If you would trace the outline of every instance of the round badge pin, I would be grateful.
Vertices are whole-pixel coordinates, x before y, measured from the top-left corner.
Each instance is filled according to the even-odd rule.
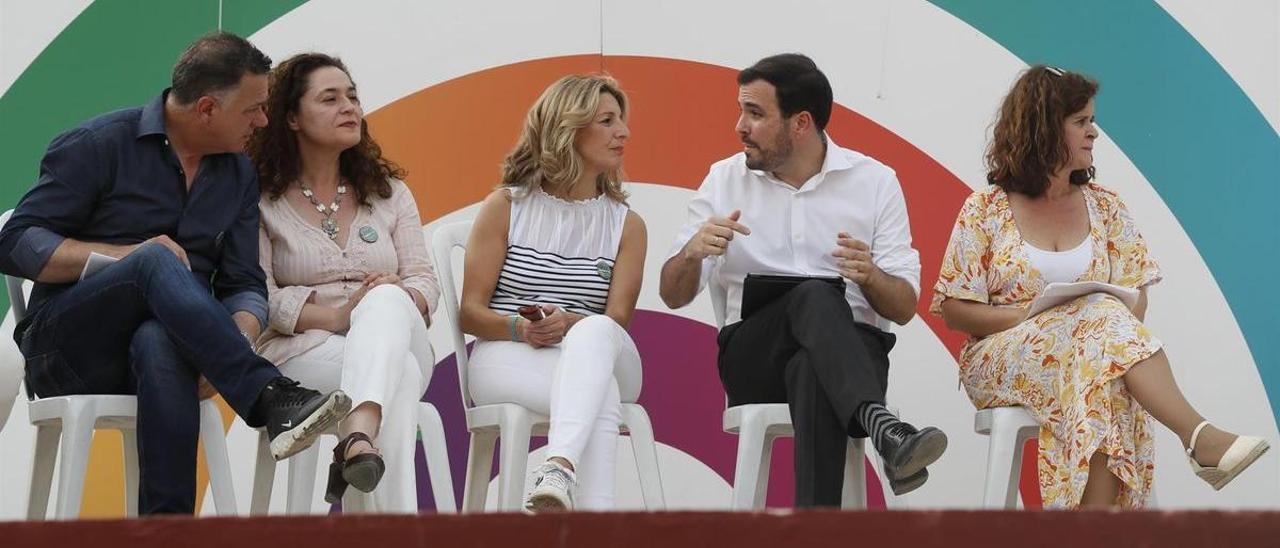
[[[361,227],[358,232],[360,238],[367,243],[375,243],[378,239],[378,232],[371,226],[366,225]]]
[[[606,281],[611,280],[612,274],[612,267],[606,260],[599,260],[596,265],[597,272],[600,277]]]

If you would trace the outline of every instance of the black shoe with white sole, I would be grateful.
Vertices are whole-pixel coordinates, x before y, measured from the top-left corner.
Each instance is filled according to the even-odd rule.
[[[284,377],[279,377],[267,383],[254,407],[253,415],[264,420],[269,439],[272,456],[278,461],[285,459],[307,448],[323,433],[345,417],[351,407],[350,398],[341,391],[334,391],[327,394],[301,387],[298,382]]]
[[[904,422],[900,422],[886,429],[877,448],[883,457],[886,464],[886,474],[893,479],[903,479],[910,478],[941,457],[947,446],[947,437],[944,432],[934,427],[929,427],[919,430]]]
[[[895,472],[890,469],[886,469],[886,475],[888,478],[891,490],[895,496],[900,496],[915,490],[924,485],[929,476],[927,469],[923,469],[910,476],[899,479],[894,479]]]

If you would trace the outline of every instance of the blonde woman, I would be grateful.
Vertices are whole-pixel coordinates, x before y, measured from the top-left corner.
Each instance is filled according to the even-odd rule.
[[[472,227],[466,254],[461,313],[462,330],[478,338],[470,363],[470,393],[478,404],[516,403],[551,417],[547,461],[535,469],[526,508],[534,512],[571,510],[577,507],[603,511],[613,507],[615,460],[621,402],[635,402],[641,387],[641,362],[635,345],[626,330],[638,298],[647,243],[644,222],[627,206],[620,182],[624,146],[628,138],[626,96],[608,76],[566,76],[547,88],[530,110],[517,145],[504,161],[501,185],[485,199]]]

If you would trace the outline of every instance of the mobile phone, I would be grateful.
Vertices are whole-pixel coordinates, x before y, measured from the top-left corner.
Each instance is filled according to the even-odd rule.
[[[545,312],[539,305],[528,305],[519,307],[517,311],[520,315],[531,322],[536,322],[546,317]]]

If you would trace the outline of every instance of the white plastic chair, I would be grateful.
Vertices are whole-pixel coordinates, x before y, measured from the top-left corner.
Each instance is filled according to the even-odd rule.
[[[977,411],[975,418],[975,433],[989,435],[988,454],[982,506],[989,509],[1016,509],[1018,505],[1018,490],[1025,442],[1038,436],[1040,426],[1036,419],[1025,409],[1019,406],[987,408]]]
[[[87,465],[94,430],[118,430],[122,433],[126,487],[126,515],[137,516],[138,480],[139,476],[136,440],[136,397],[129,395],[76,395],[40,399],[29,402],[28,410],[30,421],[37,429],[36,444],[28,502],[27,520],[41,520],[45,518],[50,494],[54,464],[61,443],[62,458],[59,468],[59,484],[55,515],[56,519],[75,519],[79,514]],[[200,403],[200,437],[203,442],[215,509],[220,516],[236,515],[236,506],[220,411],[212,399]]]
[[[1018,509],[1021,468],[1024,459],[1025,445],[1028,440],[1038,438],[1040,426],[1034,416],[1020,405],[979,410],[975,416],[975,433],[989,435],[989,449],[982,505],[985,509]],[[1147,496],[1147,508],[1159,508],[1156,487],[1152,485]]]
[[[490,477],[495,443],[501,441],[502,449],[499,462],[497,508],[501,511],[520,511],[522,503],[529,442],[532,436],[546,436],[549,426],[549,418],[514,403],[475,405],[469,394],[467,349],[459,320],[459,295],[454,285],[452,253],[454,248],[465,248],[471,226],[471,222],[456,222],[439,227],[431,238],[436,271],[442,290],[441,298],[451,327],[458,370],[459,385],[471,436],[462,508],[463,513],[483,511]],[[633,403],[623,403],[620,430],[630,435],[643,498],[647,509],[658,510],[666,508],[651,423],[644,407]]]
[[[784,403],[759,403],[727,407],[722,418],[724,432],[738,434],[739,440],[730,505],[733,510],[756,510],[764,508],[766,498],[773,443],[777,438],[795,436],[788,405]],[[862,509],[866,507],[866,483],[864,439],[849,438],[844,476],[841,508],[846,509]],[[721,329],[725,324],[726,305],[726,290],[712,282],[708,287],[717,325]]]
[[[746,404],[726,408],[723,417],[723,428],[725,432],[739,435],[739,441],[732,493],[731,508],[735,510],[756,510],[764,508],[766,498],[773,443],[778,437],[793,437],[794,433],[787,404]],[[849,443],[842,490],[842,509],[861,509],[866,507],[866,483],[864,461],[865,457],[863,439],[850,439]]]
[[[24,377],[25,361],[14,340],[13,334],[17,324],[13,310],[3,314],[0,324],[0,429],[4,428],[19,398]]]
[[[457,513],[442,420],[436,408],[431,403],[421,402],[418,413],[418,426],[437,513],[444,514]],[[318,443],[289,458],[287,486],[288,490],[285,513],[289,515],[303,515],[312,513],[315,481],[320,449]],[[255,468],[250,510],[252,516],[266,515],[272,494],[276,463],[270,452],[268,435],[264,429],[260,431]],[[360,497],[352,497],[353,491],[349,490],[344,502],[344,512],[358,512],[378,509],[357,507]],[[323,434],[337,436],[337,425]]]
[[[139,477],[136,438],[136,397],[131,395],[72,395],[29,400],[28,405],[29,420],[37,431],[28,501],[27,520],[43,520],[46,516],[55,462],[61,445],[62,458],[58,468],[59,484],[55,515],[57,519],[74,519],[79,514],[93,433],[95,429],[119,430],[123,438],[126,492],[126,515],[136,517]],[[219,515],[236,515],[236,505],[220,412],[212,399],[200,403],[200,437],[203,442],[215,507]],[[26,300],[32,282],[5,275],[5,281],[15,322],[24,319],[27,313]],[[0,215],[0,227],[6,224],[12,213],[11,209]]]

